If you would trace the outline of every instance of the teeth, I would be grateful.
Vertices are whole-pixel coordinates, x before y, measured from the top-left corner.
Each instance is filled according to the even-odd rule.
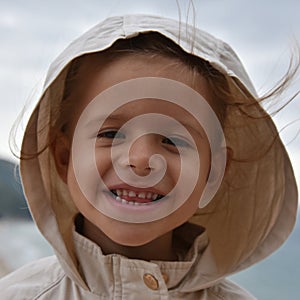
[[[129,191],[128,196],[131,197],[136,197],[136,193],[133,191]]]
[[[126,200],[121,198],[118,196],[114,198],[116,199],[115,200],[123,204],[135,205],[137,206],[141,205],[145,205],[148,203],[140,203],[132,201],[126,201]]]
[[[150,192],[148,192],[146,197],[148,198],[146,199],[151,199],[152,197],[152,193]]]
[[[145,199],[146,195],[147,194],[143,192],[138,194],[138,198],[142,198]]]
[[[127,198],[130,197],[134,198],[137,197],[141,199],[146,199],[154,201],[158,198],[159,194],[150,192],[141,192],[137,193],[133,191],[129,190],[121,189],[120,189],[113,190],[113,194],[114,192],[116,196],[115,199],[119,202],[120,202],[124,204],[137,205],[145,205],[148,203],[139,203],[135,201],[128,201],[122,198],[122,197],[126,196]]]
[[[121,198],[117,196],[115,199],[119,202],[123,204],[126,204],[136,206],[140,206],[147,205],[150,203],[142,203],[131,201],[126,201],[126,200]]]
[[[158,196],[158,194],[153,194],[152,196],[152,200],[156,200]]]

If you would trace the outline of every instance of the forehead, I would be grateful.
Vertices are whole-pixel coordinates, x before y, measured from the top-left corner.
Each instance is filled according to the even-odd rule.
[[[211,96],[206,80],[203,76],[192,70],[177,59],[158,55],[136,54],[126,54],[119,57],[109,58],[107,59],[106,55],[100,56],[92,56],[89,58],[85,59],[82,67],[79,71],[79,75],[80,79],[76,87],[78,90],[76,94],[80,94],[80,101],[83,106],[85,106],[104,90],[124,81],[137,78],[146,77],[159,77],[171,79],[185,84],[194,89],[206,99],[209,100]]]
[[[100,112],[97,116],[96,120],[105,120],[104,124],[111,124],[120,125],[129,121],[137,117],[141,117],[140,119],[143,124],[144,120],[146,125],[150,127],[172,127],[173,125],[169,122],[170,118],[176,121],[190,130],[196,130],[200,132],[204,135],[203,130],[201,126],[197,120],[185,108],[180,106],[176,104],[165,100],[155,99],[142,99],[140,100],[135,100],[121,106],[109,114],[103,115],[102,116]],[[137,124],[142,124],[140,123],[134,123]]]
[[[119,83],[129,80],[138,78],[147,77],[165,78],[174,80],[184,84],[194,89],[204,98],[209,102],[211,96],[205,78],[199,74],[189,69],[190,68],[176,59],[157,55],[153,56],[142,54],[127,54],[120,57],[108,58],[104,55],[93,55],[84,59],[79,69],[78,78],[72,93],[76,98],[76,106],[73,107],[71,123],[75,124],[80,115],[93,99],[107,89],[113,87]],[[154,112],[170,115],[178,120],[186,119],[189,115],[180,106],[157,99],[153,99],[146,101],[139,100],[138,104],[134,101],[125,105],[119,109],[118,113],[125,114],[127,119],[140,114]],[[142,89],[144,86],[136,86],[137,89]],[[186,101],[184,96],[182,102]],[[109,101],[114,101],[114,99],[109,99]]]

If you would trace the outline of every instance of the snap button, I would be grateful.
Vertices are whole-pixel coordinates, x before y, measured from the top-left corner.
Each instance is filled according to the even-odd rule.
[[[147,273],[143,275],[143,279],[146,286],[153,290],[157,290],[159,286],[157,279],[152,275],[148,273]]]

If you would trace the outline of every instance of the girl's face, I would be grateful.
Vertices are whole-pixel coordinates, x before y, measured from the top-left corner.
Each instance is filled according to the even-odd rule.
[[[199,123],[183,108],[173,103],[157,99],[139,99],[121,106],[105,120],[97,135],[95,146],[95,158],[98,171],[108,190],[103,190],[102,197],[110,198],[117,203],[116,209],[122,212],[132,212],[137,207],[143,203],[157,200],[166,195],[175,187],[181,172],[180,154],[188,155],[196,152],[201,160],[201,167],[197,178],[197,185],[187,201],[176,210],[163,218],[145,223],[137,223],[125,222],[109,217],[98,210],[89,202],[83,194],[78,184],[73,164],[75,159],[70,148],[72,137],[78,120],[85,107],[99,94],[106,89],[126,80],[143,77],[163,77],[181,82],[193,88],[206,99],[211,98],[204,78],[191,72],[187,67],[174,59],[159,56],[151,57],[144,55],[127,55],[114,60],[101,62],[101,68],[96,69],[94,59],[90,59],[81,67],[80,79],[74,89],[74,93],[78,104],[71,115],[70,132],[68,137],[69,143],[61,143],[66,146],[65,150],[57,151],[58,155],[57,161],[64,161],[67,152],[69,156],[68,162],[65,166],[64,177],[74,202],[77,207],[86,219],[113,241],[119,244],[127,246],[137,246],[146,244],[168,233],[188,220],[197,210],[201,194],[205,186],[210,167],[210,150],[208,141]],[[122,131],[121,127],[133,118],[150,113],[165,115],[177,121],[187,129],[196,144],[192,145],[187,137],[178,134],[174,128],[170,131],[170,136],[165,136],[151,132],[140,136],[131,145],[128,160],[112,161],[111,154],[112,147],[125,143],[132,131],[140,129],[134,127],[128,131]],[[160,154],[166,161],[166,171],[161,180],[153,186],[145,188],[130,185],[120,178],[115,169],[114,162],[130,176],[129,170],[142,177],[160,168],[160,165],[149,166],[149,158],[155,154]],[[193,162],[190,167],[193,171]],[[172,201],[167,198],[163,201]]]

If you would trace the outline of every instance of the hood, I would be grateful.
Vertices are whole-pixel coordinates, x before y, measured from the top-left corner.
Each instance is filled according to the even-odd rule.
[[[206,260],[213,260],[214,264],[206,263],[201,272],[206,274],[206,282],[201,285],[206,287],[223,277],[243,269],[261,260],[272,253],[286,240],[294,225],[297,211],[297,193],[294,175],[286,150],[277,135],[277,131],[271,119],[260,106],[253,106],[251,113],[256,119],[243,115],[233,108],[229,109],[227,114],[230,126],[226,126],[224,130],[227,145],[237,153],[239,160],[232,162],[219,190],[213,199],[206,207],[199,209],[189,222],[206,228],[209,241],[207,252],[211,256]],[[225,43],[200,30],[177,21],[154,16],[138,15],[127,16],[112,17],[97,25],[72,43],[51,65],[45,83],[43,93],[32,114],[26,128],[21,151],[26,154],[41,152],[37,157],[22,159],[20,168],[25,193],[32,215],[40,231],[53,247],[67,275],[84,288],[86,284],[79,271],[72,236],[74,218],[78,212],[72,203],[67,187],[58,176],[50,149],[42,149],[51,123],[54,109],[59,103],[62,97],[64,82],[70,62],[80,55],[101,51],[110,47],[116,40],[134,37],[140,33],[152,31],[161,33],[179,45],[187,52],[202,58],[223,74],[234,77],[239,84],[256,98],[256,92],[240,61],[232,49]],[[265,143],[273,146],[262,156],[250,162],[244,159],[248,154],[255,153]],[[188,282],[184,290],[189,291]]]

